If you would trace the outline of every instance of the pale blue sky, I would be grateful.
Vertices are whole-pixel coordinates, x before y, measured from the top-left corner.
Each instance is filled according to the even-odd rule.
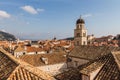
[[[16,36],[28,39],[51,39],[55,36],[59,39],[61,38],[72,37],[74,32],[73,30],[75,27],[76,20],[82,15],[86,23],[86,27],[88,30],[88,34],[94,34],[96,37],[103,36],[111,34],[114,35],[119,34],[120,26],[120,0],[0,0],[0,30],[4,30],[11,33],[16,35]]]

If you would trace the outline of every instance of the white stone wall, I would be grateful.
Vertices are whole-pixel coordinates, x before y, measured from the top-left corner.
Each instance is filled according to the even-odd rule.
[[[36,54],[36,52],[28,52],[25,54]]]
[[[36,54],[36,52],[27,52],[29,53],[25,52],[14,52],[14,56],[18,58],[19,57],[25,54],[22,53],[28,54],[26,55]],[[40,51],[42,52],[37,52],[37,54],[46,54],[46,52],[44,51]]]
[[[65,63],[60,63],[58,64],[48,65],[37,67],[38,68],[41,70],[42,70],[53,75],[59,74],[60,73],[67,69],[67,64]]]
[[[18,57],[22,56],[24,52],[16,52],[15,51],[14,56],[18,58]]]
[[[37,54],[46,54],[46,52],[44,51],[40,51],[42,52],[37,52]]]
[[[28,52],[25,54],[45,54],[47,52],[44,51],[39,52],[35,53],[37,52]]]

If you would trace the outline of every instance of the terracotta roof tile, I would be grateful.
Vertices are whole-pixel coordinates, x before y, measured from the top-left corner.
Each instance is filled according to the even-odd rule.
[[[69,56],[73,56],[74,57],[86,59],[91,60],[93,60],[97,58],[107,54],[111,52],[112,51],[114,51],[119,50],[120,52],[120,48],[118,47],[114,47],[100,46],[78,46],[74,48],[69,54]]]
[[[120,71],[115,59],[112,53],[110,53],[108,54],[103,56],[95,60],[91,61],[86,64],[83,65],[79,67],[80,71],[80,73],[90,76],[90,73],[94,72],[95,70],[100,69],[98,73],[96,73],[96,75],[94,79],[95,80],[119,80],[120,78]]]
[[[1,53],[0,51],[0,80],[7,80],[5,79],[10,80],[54,80],[54,78],[50,75],[36,68],[31,65],[24,62],[18,59],[17,59],[9,53],[4,50],[1,48],[0,49]]]
[[[25,51],[24,47],[20,46],[18,46],[15,50],[14,52],[18,52]]]
[[[26,51],[29,52],[39,52],[44,51],[40,48],[34,47],[27,47]]]
[[[120,78],[120,71],[116,62],[112,54],[111,54],[107,56],[107,60],[105,60],[105,63],[97,75],[96,74],[95,80],[119,80]]]
[[[59,74],[54,77],[58,80],[81,80],[79,70],[77,69],[73,69],[73,68],[69,70]]]
[[[55,64],[63,62],[67,61],[66,60],[66,56],[65,58],[66,53],[51,53],[47,54],[38,54],[28,55],[24,55],[20,57],[20,59],[34,66],[39,66],[46,65],[42,60],[41,58],[47,58],[48,60],[48,64],[47,65]]]

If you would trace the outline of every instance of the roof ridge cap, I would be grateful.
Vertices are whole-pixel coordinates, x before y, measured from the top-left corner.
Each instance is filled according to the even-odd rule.
[[[118,60],[115,55],[117,53],[115,52],[119,53],[118,52],[120,53],[120,51],[113,51],[110,53],[113,55],[114,59],[117,64],[119,68],[120,71],[120,64]]]
[[[4,49],[0,47],[0,51],[13,61],[17,64],[19,64],[19,61],[12,55],[8,52],[4,50]]]

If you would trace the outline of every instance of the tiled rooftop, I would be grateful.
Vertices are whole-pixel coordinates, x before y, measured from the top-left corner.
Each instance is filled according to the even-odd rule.
[[[120,80],[120,71],[118,66],[112,54],[111,54],[107,56],[107,60],[105,60],[105,64],[103,66],[100,70],[98,74],[97,75],[94,80]]]
[[[24,47],[20,46],[17,46],[14,52],[20,52],[25,51]]]
[[[61,80],[82,80],[82,77],[80,76],[81,74],[82,72],[82,74],[90,76],[90,72],[91,73],[98,69],[99,68],[100,68],[99,72],[98,72],[93,80],[120,80],[120,71],[116,61],[113,55],[113,53],[109,53],[109,54],[103,56],[95,60],[93,60],[89,62],[88,63],[81,66],[77,69],[70,69],[70,70],[55,76],[56,79]]]
[[[66,53],[62,52],[64,53],[56,53],[42,54],[38,54],[28,55],[24,55],[20,57],[20,59],[32,65],[38,67],[36,66],[41,66],[46,65],[43,61],[42,60],[41,58],[47,58],[48,60],[48,64],[47,65],[49,65],[55,64],[59,63],[66,62],[66,55],[65,57]]]
[[[113,56],[115,52],[111,52],[113,53],[110,53],[95,60],[88,62],[88,63],[81,66],[79,66],[80,73],[85,74],[89,76],[90,76],[90,72],[91,73],[98,69],[99,68],[100,69],[98,73],[96,75],[94,79],[95,80],[120,80],[120,72],[118,64],[117,66],[118,61],[117,63],[114,56]]]
[[[55,76],[56,79],[59,80],[81,80],[79,71],[76,69],[71,69],[69,70]]]
[[[90,76],[91,73],[97,70],[99,70],[94,79],[95,80],[120,80],[120,48],[118,47],[104,47],[106,46],[102,47],[88,46],[77,46],[79,47],[75,47],[73,51],[69,54],[70,57],[74,57],[82,59],[88,59],[89,61],[89,62],[80,66],[79,66],[78,70],[79,68],[80,73]]]
[[[11,60],[5,55],[1,52],[0,53],[0,80],[3,79],[7,79],[11,73],[13,70],[14,72],[14,69],[19,65],[17,64],[13,61]]]
[[[70,56],[84,59],[93,60],[107,54],[111,52],[112,51],[120,51],[120,48],[118,47],[113,47],[99,46],[100,47],[94,46],[78,46],[74,48],[69,55]]]
[[[24,62],[18,59],[17,59],[9,53],[4,50],[1,48],[0,49],[1,53],[0,51],[0,80],[54,80],[54,78],[50,75],[36,68],[31,65]]]
[[[17,69],[11,74],[13,75],[9,75],[11,76],[7,79],[10,80],[20,80],[18,79],[25,80],[30,80],[28,79],[33,80],[44,80],[40,77],[39,77],[36,75],[30,72],[26,69],[22,67],[18,66],[20,67],[15,68]]]

